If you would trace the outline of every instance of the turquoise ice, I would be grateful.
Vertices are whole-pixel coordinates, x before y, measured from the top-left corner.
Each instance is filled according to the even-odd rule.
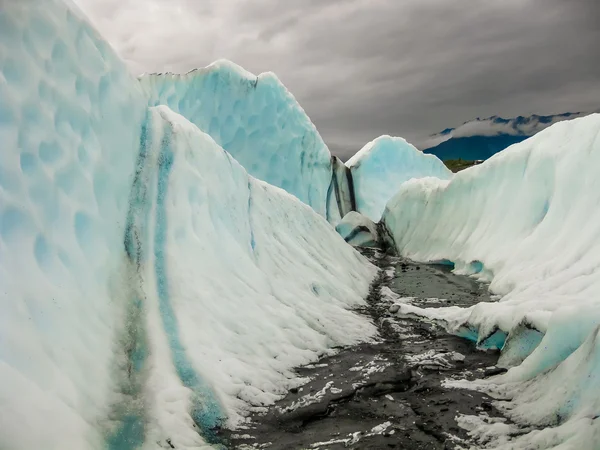
[[[367,144],[346,163],[351,171],[356,201],[356,210],[373,221],[378,222],[382,215],[386,204],[394,195],[405,181],[415,178],[434,177],[441,179],[451,179],[452,174],[439,159],[432,155],[427,155],[421,152],[402,138],[386,136],[382,136]]]
[[[290,151],[290,165],[264,167],[263,177],[281,175],[280,185],[293,191],[322,214],[285,191],[254,178],[208,134],[166,106],[153,107],[147,91],[71,2],[33,0],[3,4],[0,14],[0,281],[0,447],[15,449],[108,449],[163,448],[170,442],[178,448],[199,448],[219,444],[213,428],[239,423],[254,406],[272,403],[298,381],[291,368],[312,361],[332,346],[353,344],[373,334],[373,325],[349,310],[362,303],[375,269],[344,243],[325,219],[331,173],[330,155],[305,115],[282,86],[267,76],[261,105],[275,105],[275,113],[283,114],[278,132],[269,135],[270,107],[258,126],[259,142],[277,142]],[[236,109],[218,117],[253,121],[253,110]],[[286,101],[269,103],[274,91]],[[286,119],[292,132],[280,134]],[[218,133],[222,140],[228,127]]]

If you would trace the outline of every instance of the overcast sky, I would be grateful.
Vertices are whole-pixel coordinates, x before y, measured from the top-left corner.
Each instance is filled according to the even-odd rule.
[[[477,117],[546,114],[580,110],[591,111],[600,108],[600,0],[169,0],[75,0],[136,73],[162,71],[183,72],[206,65],[218,58],[230,59],[252,72],[274,71],[295,96],[316,125],[332,152],[346,158],[368,141],[382,134],[401,135],[419,146],[427,135]]]

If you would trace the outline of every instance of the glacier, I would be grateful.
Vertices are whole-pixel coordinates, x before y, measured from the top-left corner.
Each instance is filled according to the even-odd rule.
[[[356,210],[374,222],[378,222],[381,218],[387,203],[396,193],[402,184],[411,178],[435,177],[441,179],[448,179],[452,177],[452,173],[439,159],[432,155],[426,155],[407,142],[403,138],[384,135],[368,143],[345,163],[351,171],[356,201]]]
[[[184,118],[164,106],[151,108],[153,135],[145,147],[149,150],[140,172],[148,172],[142,191],[153,200],[143,202],[136,223],[153,227],[144,234],[142,226],[136,226],[135,234],[146,254],[138,269],[148,310],[148,329],[150,373],[155,429],[149,431],[149,441],[170,435],[173,443],[191,446],[198,437],[186,414],[191,409],[195,424],[209,437],[211,429],[220,424],[234,426],[243,422],[245,413],[272,403],[298,382],[291,368],[311,362],[333,346],[358,342],[374,334],[373,325],[348,309],[362,304],[375,270],[359,255],[346,245],[327,222],[306,205],[282,190],[250,177],[242,167],[210,137]],[[181,390],[180,394],[191,406],[186,409],[179,398],[172,399],[174,386]],[[173,411],[180,422],[176,424],[161,411]],[[146,214],[155,214],[155,220],[143,220]]]
[[[600,441],[598,383],[600,373],[598,288],[599,196],[596,168],[600,162],[600,114],[555,124],[477,166],[452,175],[438,159],[423,154],[402,139],[383,136],[366,145],[346,165],[332,155],[299,104],[272,73],[255,76],[225,60],[184,75],[154,74],[135,78],[71,0],[6,1],[0,9],[0,308],[0,449],[48,449],[219,448],[218,426],[242,427],[249,412],[261,411],[302,382],[293,369],[341,347],[373,339],[376,326],[352,309],[362,306],[377,269],[346,243],[369,246],[384,236],[400,255],[422,262],[452,261],[456,272],[484,280],[501,300],[468,308],[421,309],[409,304],[398,305],[398,314],[435,320],[451,332],[476,342],[481,349],[501,349],[500,364],[509,372],[489,379],[447,383],[488,392],[509,418],[540,429],[517,436],[501,448],[590,448]]]
[[[165,106],[152,107],[145,84],[129,75],[125,65],[70,1],[33,1],[5,3],[0,11],[0,277],[2,283],[0,341],[0,447],[14,449],[53,448],[161,448],[171,443],[179,448],[197,448],[218,443],[212,431],[216,425],[242,423],[248,410],[265,407],[300,382],[292,368],[313,361],[334,347],[369,339],[374,325],[350,309],[363,303],[376,270],[338,235],[325,219],[292,195],[256,179],[206,133]],[[332,177],[315,178],[315,209],[324,204]]]
[[[91,426],[101,417],[107,417],[114,392],[111,380],[118,324],[128,294],[119,289],[123,265],[123,240],[129,193],[147,102],[141,87],[112,50],[84,20],[77,9],[57,1],[3,2],[0,14],[0,282],[2,286],[0,324],[0,447],[13,449],[52,448],[97,448],[97,431]]]
[[[244,166],[251,175],[290,192],[326,218],[329,186],[332,179],[332,163],[329,151],[315,127],[292,95],[273,73],[265,73],[255,76],[233,63],[225,60],[220,60],[200,70],[194,70],[186,74],[146,74],[139,79],[148,93],[151,106],[166,105],[189,120],[207,133]]]
[[[470,308],[449,307],[432,310],[401,304],[399,314],[420,316],[442,323],[453,333],[475,340],[481,348],[499,348],[508,353],[500,361],[510,371],[492,379],[467,384],[514,400],[500,404],[511,418],[530,424],[550,428],[524,436],[505,448],[529,448],[526,444],[545,442],[548,448],[563,442],[585,443],[590,450],[599,441],[597,418],[600,414],[597,392],[598,360],[597,334],[600,324],[600,315],[596,295],[600,281],[598,241],[600,233],[598,211],[600,200],[596,169],[600,163],[600,114],[558,123],[492,157],[484,163],[458,173],[450,181],[429,177],[404,183],[387,205],[382,220],[398,253],[418,261],[453,261],[456,271],[490,282],[490,290],[502,297],[498,302],[478,304]],[[573,429],[577,430],[578,438],[573,439]]]

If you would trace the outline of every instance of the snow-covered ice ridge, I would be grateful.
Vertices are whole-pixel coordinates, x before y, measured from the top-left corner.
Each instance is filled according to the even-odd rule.
[[[483,385],[515,400],[504,405],[510,417],[539,426],[558,426],[522,438],[514,448],[551,448],[564,442],[564,448],[594,448],[600,442],[598,378],[600,374],[600,308],[598,300],[600,285],[600,180],[600,113],[589,116],[555,124],[531,138],[510,147],[482,164],[458,173],[450,180],[430,178],[406,181],[388,204],[382,219],[399,253],[417,261],[453,261],[457,272],[476,276],[491,282],[490,289],[503,297],[496,303],[482,303],[467,309],[452,307],[429,310],[401,304],[400,314],[413,314],[444,322],[449,330],[478,342],[480,346],[502,348],[501,364],[511,370]]]
[[[367,144],[350,159],[345,163],[351,170],[357,211],[375,222],[379,221],[387,203],[394,195],[405,181],[414,178],[420,178],[429,176],[444,179],[452,178],[452,173],[437,157],[423,153],[400,137],[381,136]]]
[[[362,303],[375,269],[348,245],[323,218],[291,194],[249,176],[245,169],[204,131],[165,106],[149,107],[147,93],[139,80],[130,76],[125,66],[70,2],[52,0],[4,3],[0,11],[0,349],[0,449],[122,449],[125,441],[132,448],[171,448],[200,448],[213,439],[210,428],[220,423],[239,424],[248,408],[264,407],[297,383],[292,367],[313,361],[332,346],[350,344],[373,335],[373,325],[349,309]]]

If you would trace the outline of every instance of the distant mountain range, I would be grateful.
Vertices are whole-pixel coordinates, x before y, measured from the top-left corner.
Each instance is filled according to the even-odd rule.
[[[557,122],[587,115],[590,113],[577,112],[545,116],[535,115],[526,117],[522,116],[506,119],[495,115],[488,118],[479,118],[467,122],[456,128],[448,128],[439,133],[430,136],[422,148],[425,153],[433,154],[442,160],[462,159],[467,160],[484,160],[513,144],[522,141]]]

